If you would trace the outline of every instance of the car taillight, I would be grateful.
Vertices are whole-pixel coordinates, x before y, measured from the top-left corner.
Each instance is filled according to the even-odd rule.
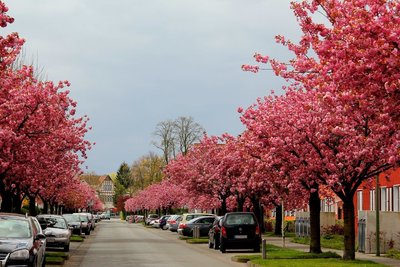
[[[182,229],[186,228],[186,224],[179,224],[179,228]]]
[[[226,238],[227,236],[226,229],[227,228],[223,227],[221,229],[221,235]]]
[[[170,224],[176,224],[176,221],[172,220],[172,221],[167,222]]]
[[[256,235],[260,235],[260,230],[259,226],[256,226],[256,227],[255,231]]]

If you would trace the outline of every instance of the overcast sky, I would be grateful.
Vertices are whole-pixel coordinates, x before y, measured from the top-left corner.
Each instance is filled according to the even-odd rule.
[[[271,88],[278,92],[283,82],[270,71],[265,71],[255,74],[241,71],[241,64],[254,63],[252,56],[256,52],[283,59],[289,57],[286,49],[275,43],[274,36],[280,33],[294,40],[299,34],[298,26],[289,5],[290,0],[92,0],[5,0],[11,16],[15,17],[15,22],[1,31],[1,35],[14,31],[26,39],[25,50],[28,58],[35,57],[49,79],[54,81],[67,80],[71,82],[71,97],[78,102],[78,112],[89,116],[93,129],[86,137],[96,144],[89,154],[84,171],[93,171],[99,174],[115,172],[123,161],[130,163],[151,152],[160,153],[150,142],[156,138],[152,135],[158,122],[184,116],[191,116],[204,127],[209,135],[220,135],[226,132],[237,136],[244,128],[239,120],[238,107],[248,107],[259,97],[269,94]]]

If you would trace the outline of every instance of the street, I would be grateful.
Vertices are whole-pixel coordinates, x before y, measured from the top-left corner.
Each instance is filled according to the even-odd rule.
[[[188,244],[183,240],[179,240],[177,234],[169,231],[165,231],[158,229],[146,228],[141,224],[129,224],[118,219],[112,219],[109,221],[103,221],[98,224],[95,231],[82,243],[74,245],[71,250],[71,257],[63,266],[70,267],[121,266],[149,267],[154,266],[182,267],[187,266],[195,267],[214,266],[222,267],[235,266],[245,266],[245,264],[231,261],[231,257],[236,253],[230,253],[222,254],[221,252],[209,249],[207,244]]]

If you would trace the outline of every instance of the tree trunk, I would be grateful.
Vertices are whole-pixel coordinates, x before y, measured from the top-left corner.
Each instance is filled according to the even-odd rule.
[[[226,198],[224,197],[220,200],[222,200],[221,203],[221,208],[219,210],[219,214],[217,215],[223,216],[227,211],[227,207]]]
[[[310,192],[309,204],[310,210],[310,253],[322,253],[321,249],[320,236],[320,201],[318,187],[316,192]]]
[[[275,217],[275,229],[274,234],[278,236],[281,236],[282,228],[281,229],[282,221],[282,207],[281,205],[277,205],[275,209],[276,212]]]
[[[344,220],[344,250],[343,259],[346,260],[355,260],[355,214],[354,216],[355,209],[353,201],[353,196],[347,196],[346,202],[345,200],[343,204]]]
[[[10,191],[6,190],[2,193],[2,197],[1,210],[3,212],[12,212],[12,196]]]
[[[12,194],[12,204],[13,202],[12,208],[12,212],[17,213],[21,213],[21,210],[22,200],[19,193],[15,193],[17,194]]]
[[[43,200],[43,214],[48,214],[49,206],[49,205],[48,201]]]
[[[50,203],[50,214],[54,214],[54,204],[52,203]]]
[[[244,205],[245,199],[246,198],[239,196],[241,195],[237,195],[237,211],[239,212],[243,212]]]
[[[35,216],[37,215],[36,211],[36,207],[35,196],[29,196],[29,215],[31,216]]]
[[[253,207],[254,215],[255,213],[258,222],[259,222],[261,234],[262,233],[264,232],[264,228],[263,221],[264,223],[263,215],[264,217],[262,210],[260,206],[260,202],[258,198],[251,198],[251,200]]]

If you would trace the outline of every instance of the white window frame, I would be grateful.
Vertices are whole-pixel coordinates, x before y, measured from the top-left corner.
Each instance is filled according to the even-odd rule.
[[[380,211],[388,211],[388,208],[387,203],[388,205],[387,198],[388,200],[387,188],[385,187],[380,187]]]
[[[357,210],[359,211],[363,211],[363,190],[358,190],[357,193]]]
[[[375,189],[371,189],[370,192],[370,209],[371,211],[375,211]]]
[[[400,212],[400,184],[399,186],[398,184],[393,186],[393,211],[396,212]]]

